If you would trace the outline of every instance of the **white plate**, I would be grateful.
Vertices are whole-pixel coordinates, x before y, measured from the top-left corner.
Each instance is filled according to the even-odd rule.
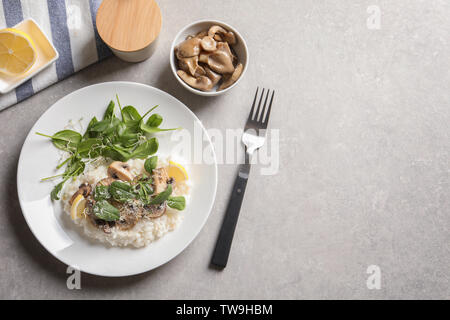
[[[197,235],[209,216],[215,197],[217,185],[217,167],[215,154],[209,137],[197,117],[182,103],[175,98],[160,90],[146,85],[128,82],[109,82],[90,86],[76,91],[59,100],[43,114],[30,131],[23,146],[18,165],[17,183],[19,199],[23,214],[33,234],[48,251],[62,262],[88,273],[105,276],[126,276],[141,273],[157,267],[169,261],[186,248]],[[108,247],[101,243],[86,238],[80,228],[72,223],[69,216],[63,211],[59,201],[52,203],[49,196],[55,182],[39,182],[42,177],[54,175],[59,156],[59,152],[49,140],[35,134],[39,132],[52,134],[64,128],[70,119],[76,121],[81,118],[84,129],[93,116],[101,118],[110,100],[114,98],[117,92],[122,105],[134,105],[142,115],[149,107],[159,104],[157,112],[163,116],[162,127],[181,127],[189,131],[193,138],[194,130],[203,132],[203,140],[204,159],[211,159],[194,164],[188,158],[187,168],[192,186],[189,202],[183,213],[184,219],[178,228],[144,248],[126,248]],[[168,133],[158,134],[160,146],[157,154],[169,154],[175,146]],[[187,147],[194,154],[194,143],[185,141]]]

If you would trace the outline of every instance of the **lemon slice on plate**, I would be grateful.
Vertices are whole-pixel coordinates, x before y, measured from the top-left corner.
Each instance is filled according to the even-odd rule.
[[[82,194],[79,194],[74,200],[71,207],[70,215],[73,221],[74,220],[85,218],[84,211],[86,204],[86,200]]]
[[[188,180],[188,176],[187,172],[184,167],[180,164],[173,161],[169,161],[169,165],[167,171],[168,171],[168,175],[170,178],[174,178],[176,182],[181,182],[187,180]]]
[[[28,34],[13,28],[8,28],[0,30],[0,72],[13,76],[22,74],[29,70],[34,63],[35,63],[37,54],[35,44]]]

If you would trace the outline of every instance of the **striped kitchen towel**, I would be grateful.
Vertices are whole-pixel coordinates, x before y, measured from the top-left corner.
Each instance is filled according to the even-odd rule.
[[[93,63],[108,57],[112,54],[108,47],[102,42],[97,32],[95,25],[96,12],[102,0],[1,0],[0,7],[0,28],[11,27],[30,17],[36,21],[53,43],[59,53],[57,61],[9,93],[0,96],[0,110],[8,107],[29,97],[37,92]]]

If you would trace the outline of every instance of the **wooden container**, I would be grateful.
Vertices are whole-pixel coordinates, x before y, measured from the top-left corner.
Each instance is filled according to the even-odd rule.
[[[142,61],[150,57],[155,50],[157,43],[157,39],[161,29],[162,19],[160,8],[154,0],[104,0],[101,4],[97,12],[96,23],[99,35],[117,57],[125,61],[134,62]]]

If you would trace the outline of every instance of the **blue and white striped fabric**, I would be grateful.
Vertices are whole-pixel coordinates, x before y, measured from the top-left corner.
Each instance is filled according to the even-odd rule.
[[[63,79],[89,65],[111,55],[111,51],[101,40],[95,27],[96,12],[102,0],[0,0],[0,28],[11,27],[30,17],[36,21],[51,40],[59,53],[59,59],[54,63],[14,90],[4,95],[0,95],[0,110],[8,107],[27,98],[54,83]]]

